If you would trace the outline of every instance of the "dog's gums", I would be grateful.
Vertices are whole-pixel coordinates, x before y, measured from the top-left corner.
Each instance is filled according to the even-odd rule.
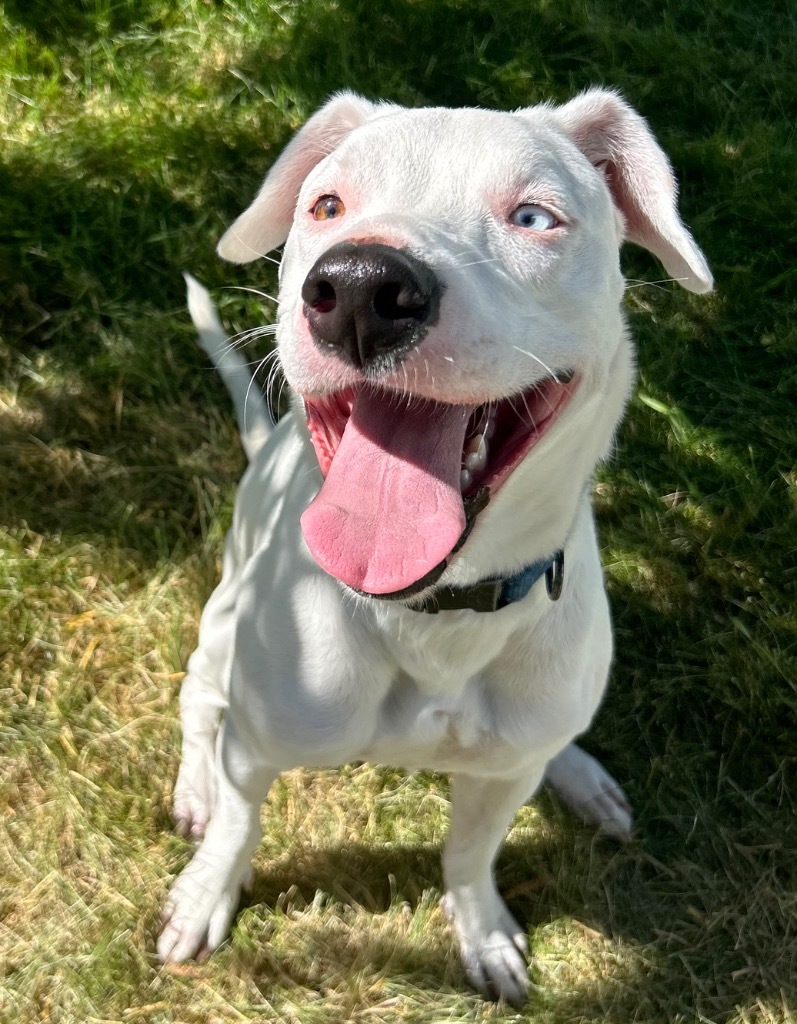
[[[407,591],[437,568],[459,546],[468,525],[464,503],[485,487],[494,494],[558,418],[578,384],[571,370],[545,378],[519,395],[481,404],[456,405],[389,392],[368,385],[304,399],[306,416],[317,459],[326,482],[301,519],[306,542],[317,561],[331,575],[362,592],[385,596]]]

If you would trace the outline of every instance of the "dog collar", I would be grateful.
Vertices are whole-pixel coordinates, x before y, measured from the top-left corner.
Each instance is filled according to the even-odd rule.
[[[434,614],[442,611],[468,609],[479,612],[493,612],[523,599],[540,579],[545,576],[547,593],[550,600],[555,602],[561,595],[564,577],[564,550],[559,550],[550,558],[536,561],[511,577],[497,580],[486,580],[467,587],[442,587],[418,605],[412,606],[412,610]]]

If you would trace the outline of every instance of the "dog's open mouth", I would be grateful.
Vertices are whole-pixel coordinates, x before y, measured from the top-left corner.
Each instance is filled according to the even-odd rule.
[[[578,384],[570,370],[546,377],[520,395],[479,405],[455,405],[395,393],[366,385],[304,400],[308,425],[325,483],[302,517],[302,532],[312,554],[325,571],[357,590],[378,596],[406,597],[435,582],[472,524],[468,518],[499,488],[559,416]]]

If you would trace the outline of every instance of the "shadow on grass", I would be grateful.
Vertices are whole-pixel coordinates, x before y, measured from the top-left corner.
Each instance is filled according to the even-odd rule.
[[[109,139],[98,142],[80,177],[31,157],[18,157],[0,167],[0,186],[6,198],[0,221],[21,244],[22,259],[0,265],[0,312],[7,327],[0,357],[13,401],[0,411],[0,438],[4,483],[0,498],[0,520],[6,527],[62,536],[66,543],[87,540],[126,548],[143,565],[201,538],[202,489],[232,486],[245,465],[233,426],[225,411],[226,392],[196,343],[184,306],[184,288],[174,238],[195,230],[206,215],[147,180],[114,179],[114,172],[127,158],[122,141]],[[194,142],[204,135],[201,124],[190,133]]]
[[[85,0],[5,0],[5,12],[11,22],[32,32],[44,43],[77,46],[88,41],[96,41],[108,35],[127,31],[139,24],[145,24],[153,31],[162,26],[164,5],[154,0],[128,0],[124,4],[108,0],[90,3]]]
[[[429,893],[440,892],[440,850],[431,844],[376,846],[355,842],[348,846],[310,850],[302,849],[299,858],[289,856],[270,866],[268,871],[256,873],[254,887],[245,904],[258,915],[278,907],[278,912],[298,916],[297,939],[303,950],[302,957],[281,958],[266,950],[255,952],[251,970],[266,991],[279,974],[304,987],[321,991],[336,988],[343,979],[351,979],[364,970],[395,983],[402,980],[433,993],[467,985],[457,959],[420,941],[402,927],[404,912],[389,914],[404,904],[407,915],[437,913]],[[349,911],[359,916],[360,928],[354,932],[343,924]],[[324,918],[317,916],[319,894],[323,894]],[[373,928],[359,913],[374,915]]]
[[[251,81],[282,79],[305,102],[315,106],[336,89],[356,87],[376,96],[416,105],[432,102],[450,106],[479,105],[508,108],[552,98],[563,99],[589,84],[609,84],[627,89],[634,101],[656,112],[660,130],[699,137],[727,116],[730,105],[722,77],[744,75],[748,90],[744,101],[771,111],[771,78],[778,53],[789,54],[790,46],[761,16],[715,2],[697,8],[688,0],[669,3],[666,12],[654,1],[608,0],[568,6],[513,0],[499,5],[487,0],[472,0],[456,5],[399,0],[387,6],[352,0],[331,5],[320,0],[298,4],[277,50],[265,36],[249,48],[237,65]],[[770,0],[773,18],[782,7],[778,0]]]
[[[370,845],[358,841],[344,847],[326,846],[319,849],[296,848],[282,859],[270,865],[268,871],[258,871],[247,904],[262,904],[268,907],[285,906],[285,895],[289,894],[288,903],[292,906],[308,907],[312,904],[317,892],[321,891],[334,901],[360,907],[373,914],[385,913],[396,901],[417,903],[427,889],[441,887],[440,849],[433,844],[401,845]]]
[[[528,1007],[535,1015],[549,1009],[557,1020],[609,1020],[690,1018],[696,1013],[715,1021],[726,1020],[743,1007],[787,1005],[797,992],[792,983],[797,956],[792,942],[791,897],[776,866],[747,863],[746,871],[707,868],[686,849],[667,865],[636,844],[621,848],[577,829],[543,796],[543,833],[514,834],[499,857],[498,884],[515,916],[531,934],[532,971],[538,986]],[[468,986],[454,951],[430,952],[421,939],[425,924],[403,931],[395,915],[405,903],[408,915],[431,913],[430,895],[441,891],[440,849],[427,845],[378,847],[355,842],[345,847],[297,850],[256,875],[252,893],[245,899],[249,954],[240,953],[242,969],[253,975],[262,991],[284,982],[324,992],[367,970],[394,983],[402,981],[436,992],[455,992]],[[273,911],[295,919],[295,937],[275,953],[262,933]],[[773,949],[772,960],[761,961],[761,942]],[[372,930],[361,912],[374,915]],[[563,979],[564,963],[572,964]]]

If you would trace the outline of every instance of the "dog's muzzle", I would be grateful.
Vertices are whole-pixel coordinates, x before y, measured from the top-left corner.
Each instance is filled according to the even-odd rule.
[[[437,322],[442,288],[432,268],[409,252],[380,243],[342,242],[327,250],[309,271],[302,288],[304,311],[313,339],[323,352],[339,356],[351,365],[370,374],[391,371],[408,352],[420,343],[430,326]]]

